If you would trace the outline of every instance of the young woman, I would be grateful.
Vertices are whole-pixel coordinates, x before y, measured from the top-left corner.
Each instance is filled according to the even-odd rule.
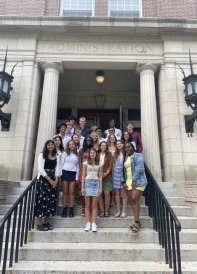
[[[78,177],[79,182],[82,182],[82,166],[83,162],[87,161],[89,156],[89,152],[90,150],[93,146],[93,140],[90,136],[86,136],[84,140],[82,149],[79,152],[79,169],[80,167],[79,175],[79,179]],[[85,217],[85,200],[83,196],[82,197],[82,210],[80,215],[83,217]]]
[[[115,135],[114,134],[110,134],[112,135],[109,135],[107,142],[108,146],[108,149],[112,154],[113,157],[116,150],[117,139]],[[113,208],[114,204],[114,189],[112,189],[112,191],[110,193],[110,206],[112,206]]]
[[[77,151],[74,141],[70,140],[67,145],[66,151],[63,153],[61,158],[60,165],[60,175],[62,179],[63,183],[63,194],[62,198],[63,206],[63,211],[61,217],[66,219],[67,215],[67,197],[69,191],[70,197],[70,202],[69,217],[74,217],[73,209],[74,201],[74,196],[75,184],[77,183],[78,179],[78,175],[79,169]]]
[[[121,140],[125,141],[124,142],[124,144],[128,143],[129,141],[129,143],[133,141],[132,135],[127,131],[124,131],[122,135]]]
[[[57,207],[56,209],[57,201],[57,193],[56,188],[58,183],[59,175],[59,157],[55,149],[54,141],[49,140],[44,144],[43,152],[39,154],[38,161],[38,168],[37,185],[35,205],[35,215],[38,219],[37,229],[41,231],[53,230],[53,228],[48,222],[48,217],[56,215]],[[44,218],[44,223],[42,223],[42,218]]]
[[[83,196],[85,196],[85,208],[86,224],[85,231],[90,231],[91,227],[90,220],[90,208],[92,208],[92,232],[97,232],[97,227],[96,223],[97,215],[97,211],[98,197],[102,192],[102,170],[99,164],[99,162],[97,152],[95,148],[91,148],[89,152],[89,156],[87,161],[83,162],[82,183],[82,187],[81,191]]]
[[[145,188],[147,184],[147,181],[145,173],[144,162],[143,158],[141,154],[135,152],[136,149],[135,142],[130,142],[132,143],[127,143],[125,146],[125,150],[127,154],[127,157],[125,158],[124,165],[124,173],[125,181],[123,182],[123,186],[125,190],[127,190],[129,197],[131,201],[131,205],[134,217],[135,223],[131,226],[129,226],[129,230],[131,230],[131,234],[136,236],[140,228],[139,216],[140,210],[140,199]]]
[[[74,142],[77,148],[77,153],[79,153],[79,150],[83,147],[81,146],[80,145],[79,139],[78,135],[74,134],[71,138]]]
[[[122,185],[122,182],[124,182],[123,171],[123,165],[125,153],[124,148],[124,143],[122,140],[118,140],[117,143],[117,148],[114,155],[114,163],[112,175],[113,187],[114,191],[115,189],[116,197],[117,212],[114,216],[115,218],[119,217],[124,218],[126,217],[127,197],[127,194]],[[122,215],[120,212],[120,195],[122,195],[122,202],[123,206],[122,211]]]
[[[99,137],[99,136],[97,132],[93,132],[92,131],[91,136],[93,140],[93,146],[96,150],[97,152],[99,148],[99,142],[100,144]]]
[[[110,191],[112,191],[112,174],[113,158],[111,152],[108,151],[108,146],[106,142],[104,141],[102,141],[99,146],[100,154],[99,153],[100,166],[102,166],[102,173],[103,185],[102,189],[104,193],[105,199],[105,209],[104,206],[103,199],[103,195],[100,195],[99,198],[99,204],[101,212],[99,216],[102,218],[103,217],[109,217],[109,213],[110,197]]]
[[[54,143],[57,154],[60,156],[60,160],[61,158],[62,153],[63,155],[64,149],[62,139],[60,135],[55,135],[53,138]]]

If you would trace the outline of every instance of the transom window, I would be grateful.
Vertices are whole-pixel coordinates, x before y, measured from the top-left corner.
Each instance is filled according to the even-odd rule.
[[[62,0],[62,8],[61,15],[66,16],[92,16],[93,14],[93,0]]]
[[[109,15],[113,17],[140,17],[140,0],[110,0],[109,2],[110,4],[109,9],[110,13]]]

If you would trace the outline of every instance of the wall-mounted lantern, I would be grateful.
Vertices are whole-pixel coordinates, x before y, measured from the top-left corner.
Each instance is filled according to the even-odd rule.
[[[3,71],[0,72],[0,113],[1,126],[2,126],[1,130],[4,131],[9,131],[11,116],[11,114],[9,113],[4,113],[1,109],[5,104],[8,104],[11,97],[10,95],[10,91],[14,88],[11,87],[11,83],[13,82],[14,77],[12,76],[14,69],[14,68],[17,64],[14,66],[11,72],[11,75],[5,72],[6,65],[7,59],[7,49],[4,62]]]
[[[189,56],[191,73],[190,75],[186,77],[185,74],[184,70],[179,66],[181,69],[184,77],[182,80],[185,86],[185,91],[184,89],[185,95],[185,100],[187,105],[191,107],[194,112],[190,115],[185,115],[185,123],[186,133],[192,133],[194,132],[193,125],[195,121],[196,119],[197,121],[197,75],[193,73],[192,63],[191,59],[190,50],[189,52]]]

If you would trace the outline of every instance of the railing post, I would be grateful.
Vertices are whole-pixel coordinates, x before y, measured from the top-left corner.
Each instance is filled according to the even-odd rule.
[[[2,251],[3,247],[3,243],[4,229],[4,223],[3,225],[0,229],[0,263],[1,261]]]
[[[3,261],[2,273],[5,273],[6,269],[7,259],[8,248],[9,238],[10,228],[11,218],[11,214],[8,219],[7,226],[6,236],[5,243],[5,247]]]
[[[17,206],[14,212],[14,217],[12,229],[12,234],[11,245],[10,254],[10,258],[9,267],[12,267],[13,261],[14,245],[15,236],[16,226],[17,210]]]

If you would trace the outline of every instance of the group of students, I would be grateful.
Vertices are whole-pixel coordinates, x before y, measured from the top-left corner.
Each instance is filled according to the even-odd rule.
[[[113,218],[126,218],[127,201],[129,196],[131,201],[131,205],[134,217],[134,224],[128,227],[132,234],[136,236],[140,228],[139,216],[140,212],[140,198],[147,184],[147,181],[144,168],[144,161],[141,153],[143,149],[141,139],[139,134],[133,131],[133,122],[127,123],[127,131],[122,133],[120,129],[115,128],[115,120],[110,120],[108,129],[102,134],[102,129],[93,123],[90,130],[85,127],[86,119],[83,117],[79,119],[79,126],[75,125],[77,117],[71,116],[67,123],[59,126],[60,133],[54,136],[44,144],[43,152],[38,156],[38,168],[37,185],[35,207],[35,215],[38,220],[37,229],[41,231],[53,230],[53,226],[49,223],[48,218],[55,215],[57,211],[57,186],[61,181],[63,193],[62,197],[63,209],[61,218],[74,217],[74,213],[73,209],[76,196],[80,188],[81,195],[82,207],[81,216],[86,217],[86,222],[85,231],[97,232],[97,209],[99,204],[100,209],[99,218],[110,217],[109,209],[111,200],[112,204],[115,196],[117,211]],[[69,212],[67,209],[67,201],[68,193],[70,197],[69,205],[70,203]],[[121,196],[122,198],[122,213],[121,210]]]

